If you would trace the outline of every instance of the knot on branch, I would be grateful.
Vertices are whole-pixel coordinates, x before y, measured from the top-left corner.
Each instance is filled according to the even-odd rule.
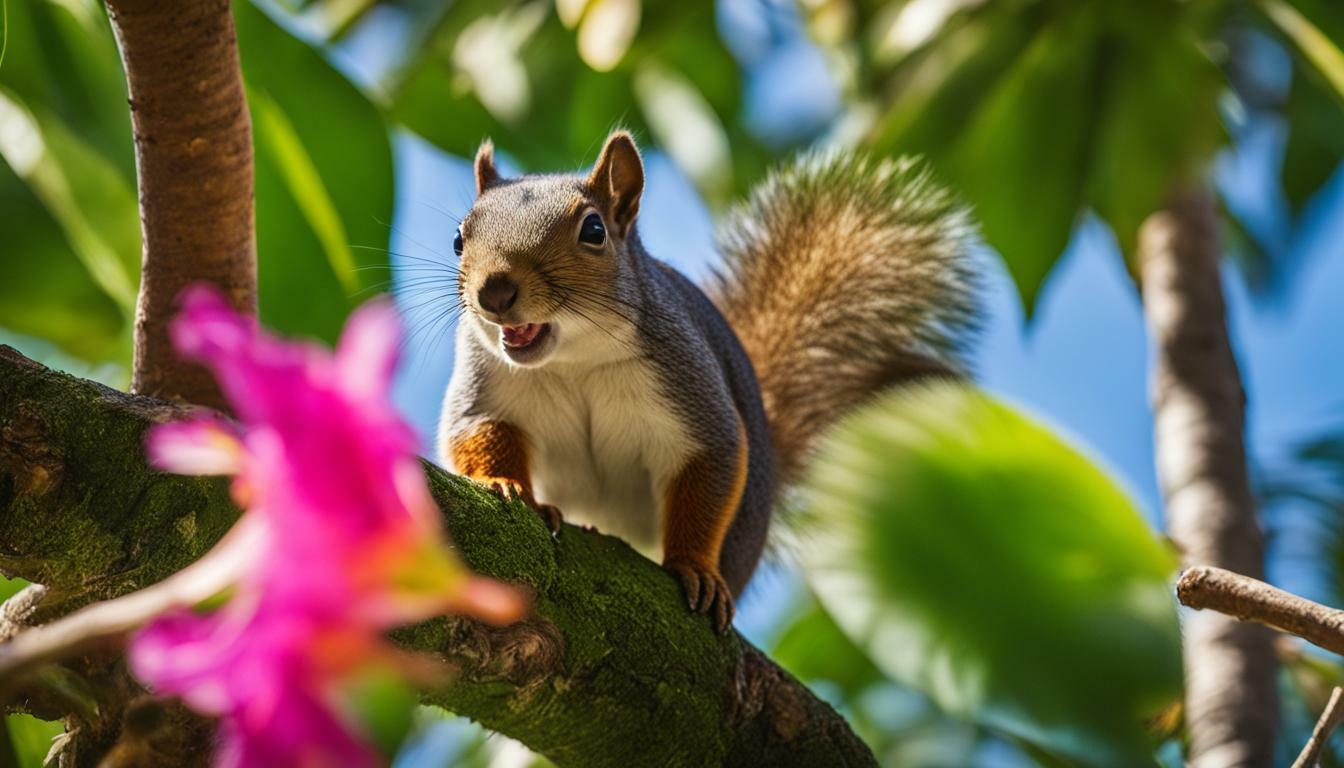
[[[459,664],[464,678],[475,681],[490,680],[503,680],[518,687],[520,695],[525,695],[555,675],[563,671],[565,652],[564,638],[559,629],[549,620],[534,618],[503,627],[495,627],[467,617],[447,618],[448,636],[444,649],[451,659]]]
[[[20,403],[9,418],[0,424],[0,469],[13,478],[15,492],[20,495],[42,495],[53,489],[59,482],[65,467],[48,442],[46,425],[39,414],[27,403]]]
[[[0,607],[0,643],[8,642],[26,627],[41,602],[48,594],[47,587],[37,584],[30,584],[4,602]]]
[[[786,742],[793,740],[806,726],[810,719],[807,704],[799,694],[798,684],[784,674],[782,670],[754,647],[746,646],[738,664],[734,682],[733,705],[730,715],[734,723],[744,724],[763,717],[771,726],[780,739]]]

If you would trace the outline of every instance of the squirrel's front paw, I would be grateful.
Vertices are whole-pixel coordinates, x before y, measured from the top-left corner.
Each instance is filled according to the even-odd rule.
[[[534,505],[531,492],[524,482],[506,477],[472,477],[476,482],[486,487],[505,501],[522,500],[530,505]]]
[[[715,629],[721,633],[726,631],[730,625],[734,614],[733,598],[730,589],[715,567],[702,565],[682,558],[671,558],[664,562],[663,567],[677,577],[681,583],[686,594],[688,606],[692,611],[708,614]]]

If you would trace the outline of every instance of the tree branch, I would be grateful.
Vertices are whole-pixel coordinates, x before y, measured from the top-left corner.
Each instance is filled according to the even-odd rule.
[[[1253,622],[1300,637],[1320,647],[1338,654],[1344,654],[1344,610],[1334,609],[1292,594],[1261,581],[1219,568],[1211,567],[1193,567],[1183,572],[1176,586],[1178,598],[1182,604],[1195,609],[1209,609],[1245,621]]]
[[[205,280],[219,287],[238,311],[251,315],[256,312],[256,251],[254,235],[252,136],[229,0],[107,0],[108,13],[119,44],[127,79],[135,141],[143,247],[141,282],[137,305],[132,383],[133,392],[225,408],[213,379],[204,369],[177,357],[166,332],[176,298],[187,283]]]
[[[1209,189],[1200,185],[1174,193],[1166,208],[1150,216],[1139,232],[1139,258],[1145,311],[1156,352],[1153,388],[1157,469],[1164,494],[1169,535],[1180,550],[1187,565],[1215,565],[1256,577],[1263,573],[1263,545],[1247,478],[1244,445],[1244,393],[1225,325],[1225,307],[1221,289],[1217,216]],[[1277,717],[1274,650],[1269,632],[1214,614],[1195,616],[1183,626],[1186,679],[1185,702],[1190,735],[1189,762],[1193,768],[1272,765]]]
[[[1307,743],[1293,764],[1291,768],[1316,768],[1319,764],[1320,756],[1332,733],[1344,717],[1344,688],[1335,687]]]
[[[426,465],[432,491],[465,561],[484,574],[526,584],[536,591],[536,616],[501,630],[464,618],[441,618],[395,633],[404,646],[438,655],[459,670],[454,684],[424,697],[519,740],[561,765],[606,766],[677,765],[872,766],[875,758],[832,709],[736,634],[716,636],[704,618],[686,612],[677,584],[658,567],[615,538],[568,526],[555,542],[532,510],[499,499],[468,481]],[[199,557],[227,531],[237,514],[221,480],[160,474],[144,465],[143,437],[150,424],[181,417],[184,408],[119,392],[46,369],[6,347],[0,347],[0,570],[46,584],[52,593],[40,610],[48,619],[94,600],[117,596],[161,580]]]

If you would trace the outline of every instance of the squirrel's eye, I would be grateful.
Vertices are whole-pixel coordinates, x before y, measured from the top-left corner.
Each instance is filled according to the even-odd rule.
[[[590,213],[584,220],[582,224],[579,236],[579,241],[586,244],[595,245],[602,245],[605,240],[605,229],[600,216],[596,213]]]
[[[463,252],[463,239],[460,226],[455,234],[453,242],[453,248],[456,255],[461,256]]]

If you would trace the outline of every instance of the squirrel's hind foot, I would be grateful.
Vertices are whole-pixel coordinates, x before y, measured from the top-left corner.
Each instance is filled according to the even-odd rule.
[[[702,566],[686,560],[674,559],[664,562],[664,568],[676,576],[685,591],[688,607],[694,612],[707,614],[715,630],[721,634],[727,632],[731,624],[734,613],[734,607],[732,594],[727,584],[715,568]]]

